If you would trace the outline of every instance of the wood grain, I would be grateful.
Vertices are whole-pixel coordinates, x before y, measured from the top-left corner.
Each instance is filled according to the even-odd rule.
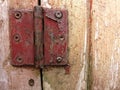
[[[22,9],[32,9],[34,5],[37,5],[37,0],[22,0],[24,1],[18,0],[0,0],[0,90],[41,90],[40,75],[39,70],[37,70],[31,67],[21,68],[23,67],[19,68],[18,68],[11,66],[10,61],[11,60],[10,55],[10,51],[9,34],[9,23],[8,12],[9,8]],[[30,86],[28,83],[28,81],[31,79],[33,79],[35,83],[34,82],[34,86]]]
[[[120,54],[120,4],[120,0],[93,0],[92,7],[92,34],[91,32],[92,39],[91,37],[92,43],[91,51],[92,55],[92,86],[91,90],[120,90]]]
[[[43,82],[44,90],[86,90],[87,88],[86,82],[87,78],[86,76],[87,74],[87,33],[88,35],[87,26],[87,1],[85,0],[50,0],[42,0],[42,6],[50,8],[63,8],[68,9],[69,14],[68,18],[69,18],[69,53],[69,57],[68,57],[70,64],[71,68],[70,69],[70,74],[66,75],[65,72],[64,68],[48,68],[45,70],[43,72],[44,81]]]

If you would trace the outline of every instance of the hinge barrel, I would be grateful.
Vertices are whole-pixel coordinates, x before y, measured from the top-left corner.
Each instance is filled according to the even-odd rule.
[[[34,9],[34,24],[35,36],[34,41],[35,39],[35,65],[38,67],[43,65],[43,11],[42,7],[38,6],[35,6]]]

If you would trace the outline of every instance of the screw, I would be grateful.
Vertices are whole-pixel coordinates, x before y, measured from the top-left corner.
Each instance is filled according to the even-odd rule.
[[[57,63],[59,63],[64,59],[62,57],[57,57]]]
[[[20,11],[16,11],[15,13],[15,17],[16,19],[20,19],[22,17],[22,13]]]
[[[28,83],[29,83],[30,86],[34,86],[34,80],[32,79],[30,79]]]
[[[61,19],[63,15],[61,11],[56,11],[55,13],[55,17],[59,19]]]
[[[64,40],[64,36],[60,36],[60,40],[63,41]]]
[[[21,41],[20,40],[20,38],[19,34],[15,34],[14,36],[14,40],[17,42]]]
[[[22,63],[23,60],[21,56],[18,56],[16,60],[18,63]]]

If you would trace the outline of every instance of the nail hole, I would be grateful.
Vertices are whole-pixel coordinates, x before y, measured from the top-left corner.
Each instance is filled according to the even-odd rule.
[[[30,86],[34,86],[34,80],[32,79],[30,79],[28,83],[29,83]]]

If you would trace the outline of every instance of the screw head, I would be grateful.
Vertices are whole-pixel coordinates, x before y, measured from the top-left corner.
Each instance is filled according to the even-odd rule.
[[[62,42],[65,38],[64,37],[64,36],[61,36],[59,37]]]
[[[55,13],[55,17],[59,19],[61,19],[63,17],[63,13],[60,11],[56,11]]]
[[[57,59],[57,63],[59,63],[64,59],[61,57],[57,57],[56,61]]]
[[[15,13],[15,17],[16,19],[20,19],[22,17],[22,13],[20,11],[16,11]]]
[[[20,35],[19,34],[15,34],[14,36],[14,40],[17,42],[21,41],[20,40]]]
[[[22,63],[23,61],[22,57],[20,56],[19,55],[16,59],[16,60],[18,63]]]

